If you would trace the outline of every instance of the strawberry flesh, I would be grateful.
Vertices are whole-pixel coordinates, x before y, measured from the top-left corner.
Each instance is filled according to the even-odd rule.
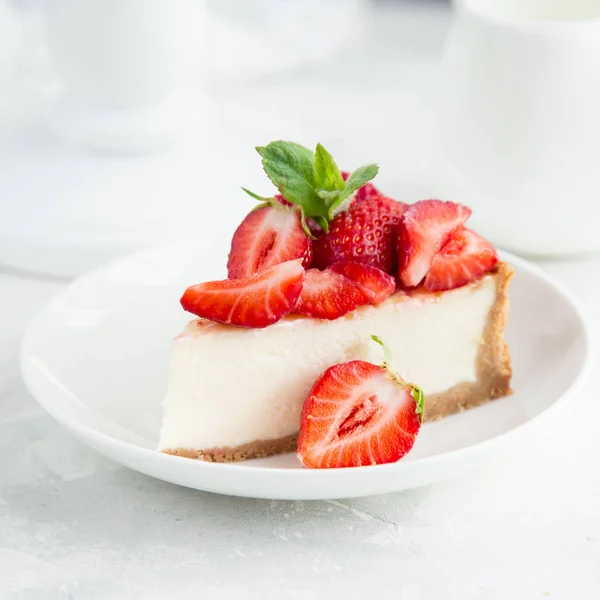
[[[302,259],[282,263],[247,278],[241,279],[206,282],[187,288],[181,299],[181,306],[187,311],[197,316],[221,323],[252,328],[262,328],[277,322],[293,308],[302,290],[304,271]]]
[[[389,274],[396,268],[396,248],[398,223],[407,206],[390,198],[378,196],[352,204],[348,210],[337,215],[331,222],[329,232],[313,242],[313,267],[323,269],[337,262],[345,262],[349,261],[372,265]]]
[[[386,368],[358,360],[333,366],[323,373],[313,386],[303,406],[298,444],[298,459],[307,468],[337,468],[382,464],[398,461],[412,448],[421,424],[412,387],[391,375]]]
[[[467,284],[477,279],[494,267],[498,261],[497,253],[492,244],[468,228],[460,228],[434,257],[424,281],[424,287],[430,291],[450,290]]]
[[[347,262],[343,263],[335,263],[328,268],[346,277],[362,288],[369,296],[371,304],[375,305],[381,303],[394,292],[396,285],[395,279],[376,267],[353,262]]]
[[[312,245],[311,241],[302,228],[299,210],[281,205],[274,205],[256,209],[249,213],[236,230],[233,237],[227,266],[229,279],[239,279],[248,277],[283,262],[301,258],[305,267],[309,266],[312,259]]]
[[[399,278],[402,284],[407,287],[417,286],[423,279],[428,271],[436,254],[458,229],[465,224],[472,211],[467,207],[456,203],[437,200],[424,200],[411,205],[403,214],[398,227],[398,248]]]
[[[328,269],[321,271],[317,269],[308,269],[305,275],[302,291],[293,312],[316,318],[334,320],[354,310],[359,306],[370,303],[370,295],[361,287],[343,275]]]

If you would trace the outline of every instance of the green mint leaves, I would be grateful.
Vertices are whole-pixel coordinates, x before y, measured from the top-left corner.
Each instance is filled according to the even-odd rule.
[[[301,145],[285,141],[275,141],[265,146],[256,148],[262,159],[263,168],[270,179],[284,197],[291,203],[300,207],[304,219],[312,218],[326,231],[340,204],[377,174],[378,168],[376,164],[367,165],[356,170],[344,181],[340,170],[332,156],[321,144],[317,145],[315,152]],[[246,190],[253,197],[261,201],[266,200]]]
[[[330,153],[319,143],[315,149],[313,165],[315,174],[315,181],[316,187],[323,191],[329,191],[334,192],[344,190],[345,183],[338,167]]]
[[[378,166],[374,164],[370,164],[360,168],[351,173],[346,182],[343,182],[343,186],[341,189],[332,191],[322,190],[318,192],[319,197],[325,202],[328,207],[328,216],[331,220],[335,215],[335,209],[353,193],[369,181],[374,178],[378,171]]]
[[[310,150],[298,144],[287,142],[278,141],[270,143],[267,147],[256,147],[257,151],[261,155],[263,167],[268,176],[279,191],[288,201],[302,207],[306,216],[317,217],[326,217],[327,213],[315,190],[316,186],[314,164],[314,155]]]

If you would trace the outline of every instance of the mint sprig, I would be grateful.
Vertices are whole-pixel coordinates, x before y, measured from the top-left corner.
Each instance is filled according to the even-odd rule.
[[[336,191],[340,191],[344,189],[345,183],[340,170],[330,153],[319,143],[316,147],[313,164],[315,173],[315,183],[317,188],[322,192],[326,190]]]
[[[300,208],[305,231],[310,235],[306,222],[307,217],[313,219],[327,232],[336,210],[345,200],[377,174],[378,166],[374,163],[356,169],[345,182],[340,170],[332,156],[321,144],[317,144],[315,152],[298,144],[281,140],[272,142],[266,146],[256,148],[262,159],[263,168],[270,179],[285,199]],[[252,197],[262,202],[270,201],[245,189]]]
[[[378,166],[374,164],[370,164],[359,168],[350,174],[342,189],[333,191],[322,190],[318,192],[319,197],[324,200],[328,207],[328,218],[332,220],[335,215],[335,211],[340,205],[346,199],[366,183],[375,177],[378,171]]]

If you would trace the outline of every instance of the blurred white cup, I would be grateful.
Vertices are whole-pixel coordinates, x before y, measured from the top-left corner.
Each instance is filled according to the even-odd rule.
[[[443,59],[439,114],[438,195],[467,204],[474,209],[471,225],[499,245],[525,254],[548,256],[571,256],[600,251],[600,2],[595,0],[455,0],[456,12]]]
[[[62,127],[69,126],[64,122],[70,118],[77,122],[72,126],[99,136],[104,128],[113,129],[110,134],[115,142],[121,131],[123,139],[136,134],[143,135],[145,126],[150,134],[156,132],[154,122],[158,117],[164,121],[163,128],[172,125],[169,119],[177,117],[179,99],[198,67],[204,3],[199,0],[53,0],[46,3],[46,18],[49,48],[53,64],[64,85],[69,108],[59,115]]]

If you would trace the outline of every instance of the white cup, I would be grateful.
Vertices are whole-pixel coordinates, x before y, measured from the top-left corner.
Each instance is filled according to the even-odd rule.
[[[594,0],[455,0],[456,12],[443,59],[439,113],[439,143],[437,147],[438,195],[473,207],[472,226],[497,244],[524,254],[547,256],[575,256],[600,250],[600,1]]]
[[[59,129],[94,141],[98,145],[143,145],[145,135],[161,134],[181,120],[182,98],[198,68],[204,4],[201,0],[53,0],[46,3],[46,21],[50,54],[55,68],[64,85],[67,104],[54,116]]]

